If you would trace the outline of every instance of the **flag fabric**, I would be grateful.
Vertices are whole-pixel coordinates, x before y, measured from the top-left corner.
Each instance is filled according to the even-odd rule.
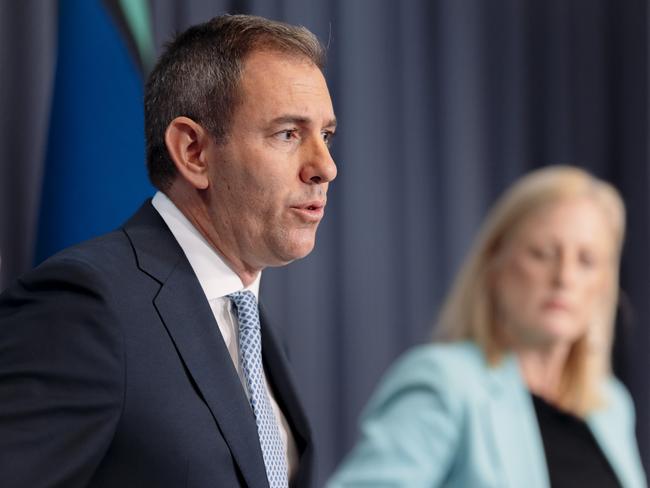
[[[35,257],[37,263],[64,247],[114,229],[154,192],[146,176],[143,102],[143,79],[153,60],[154,52],[147,0],[59,0],[57,60],[42,188]]]

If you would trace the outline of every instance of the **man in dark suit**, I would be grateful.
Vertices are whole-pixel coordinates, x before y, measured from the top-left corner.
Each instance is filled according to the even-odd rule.
[[[7,487],[254,487],[309,486],[313,478],[313,447],[308,426],[295,391],[279,341],[269,324],[258,319],[257,299],[262,268],[283,265],[310,253],[324,209],[328,184],[337,173],[327,146],[337,124],[323,73],[323,48],[308,30],[250,16],[223,16],[184,31],[169,45],[150,76],[144,93],[148,174],[159,191],[119,230],[61,252],[24,276],[0,296],[0,485]]]

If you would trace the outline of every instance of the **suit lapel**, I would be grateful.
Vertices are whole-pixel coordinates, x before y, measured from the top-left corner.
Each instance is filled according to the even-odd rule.
[[[281,343],[274,330],[266,318],[266,314],[262,311],[260,318],[261,322],[263,354],[265,372],[275,394],[275,398],[287,419],[295,439],[300,458],[299,463],[299,469],[292,484],[296,486],[311,486],[311,476],[313,472],[313,449],[310,428],[299,400],[295,388],[295,383],[282,348]]]
[[[489,390],[491,423],[493,428],[493,437],[501,464],[506,474],[507,486],[517,487],[524,486],[531,488],[546,488],[550,486],[542,440],[531,399],[523,384],[516,359],[512,356],[507,356],[499,366],[489,369],[487,386]]]
[[[642,487],[646,484],[635,475],[638,472],[634,465],[634,460],[637,459],[637,454],[629,449],[634,445],[635,439],[630,440],[626,438],[627,432],[626,428],[621,428],[621,418],[613,418],[609,410],[605,409],[588,416],[587,423],[599,446],[605,455],[622,486],[627,487]]]
[[[255,419],[211,310],[199,283],[181,249],[158,214],[148,201],[126,225],[124,229],[135,250],[140,268],[161,283],[161,288],[154,300],[154,304],[186,367],[212,414],[248,486],[253,487],[268,487],[268,483],[256,428]]]

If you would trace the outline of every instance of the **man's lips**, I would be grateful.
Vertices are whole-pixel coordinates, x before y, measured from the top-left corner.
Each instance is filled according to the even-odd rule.
[[[290,206],[291,208],[301,215],[305,220],[312,222],[316,222],[322,219],[323,215],[324,215],[325,201],[317,200],[312,201],[304,202],[299,204]]]

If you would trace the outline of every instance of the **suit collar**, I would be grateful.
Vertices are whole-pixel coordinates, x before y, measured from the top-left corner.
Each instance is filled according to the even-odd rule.
[[[550,485],[544,447],[538,422],[531,396],[524,383],[517,359],[513,354],[508,354],[497,367],[488,368],[488,384],[490,400],[490,413],[492,421],[494,439],[504,467],[511,481],[508,486],[546,487]],[[616,407],[603,409],[588,415],[586,422],[598,444],[623,486],[643,486],[643,482],[638,481],[633,461],[637,455],[628,448],[634,443],[625,437],[627,431],[621,428],[621,420],[620,413]],[[612,402],[616,400],[616,393],[605,390],[608,400]],[[513,455],[518,459],[513,463]]]
[[[262,272],[258,273],[257,277],[249,286],[245,287],[240,278],[231,268],[226,261],[194,226],[176,205],[163,193],[158,191],[152,200],[152,205],[160,215],[184,253],[192,268],[208,300],[223,297],[245,288],[250,290],[259,302],[259,287]]]
[[[154,304],[184,364],[211,412],[248,486],[255,487],[268,487],[254,416],[202,289],[187,259],[160,216],[148,200],[124,227],[124,231],[132,243],[140,269],[162,285],[154,300]]]
[[[182,250],[159,215],[155,210],[149,198],[132,217],[124,224],[123,229],[132,245],[135,254],[138,268],[162,284],[168,277],[177,264],[184,258]]]
[[[298,470],[293,481],[292,486],[311,486],[312,482],[310,478],[313,474],[313,453],[310,428],[294,386],[295,382],[283,351],[282,344],[274,329],[267,319],[267,315],[261,306],[260,318],[261,322],[263,355],[265,370],[275,394],[276,400],[286,417],[294,436],[300,457]]]
[[[608,407],[594,412],[587,417],[586,421],[599,446],[605,455],[622,485],[626,487],[641,487],[646,485],[643,475],[635,462],[639,455],[633,450],[636,441],[632,424],[622,427],[622,419],[627,418],[630,413],[620,411],[626,407],[618,403],[621,393],[614,392],[611,383],[605,390]]]
[[[498,456],[507,480],[504,486],[526,486],[530,488],[545,488],[550,486],[544,448],[532,400],[524,384],[516,357],[512,355],[506,355],[498,366],[487,368],[487,382],[492,433]]]

